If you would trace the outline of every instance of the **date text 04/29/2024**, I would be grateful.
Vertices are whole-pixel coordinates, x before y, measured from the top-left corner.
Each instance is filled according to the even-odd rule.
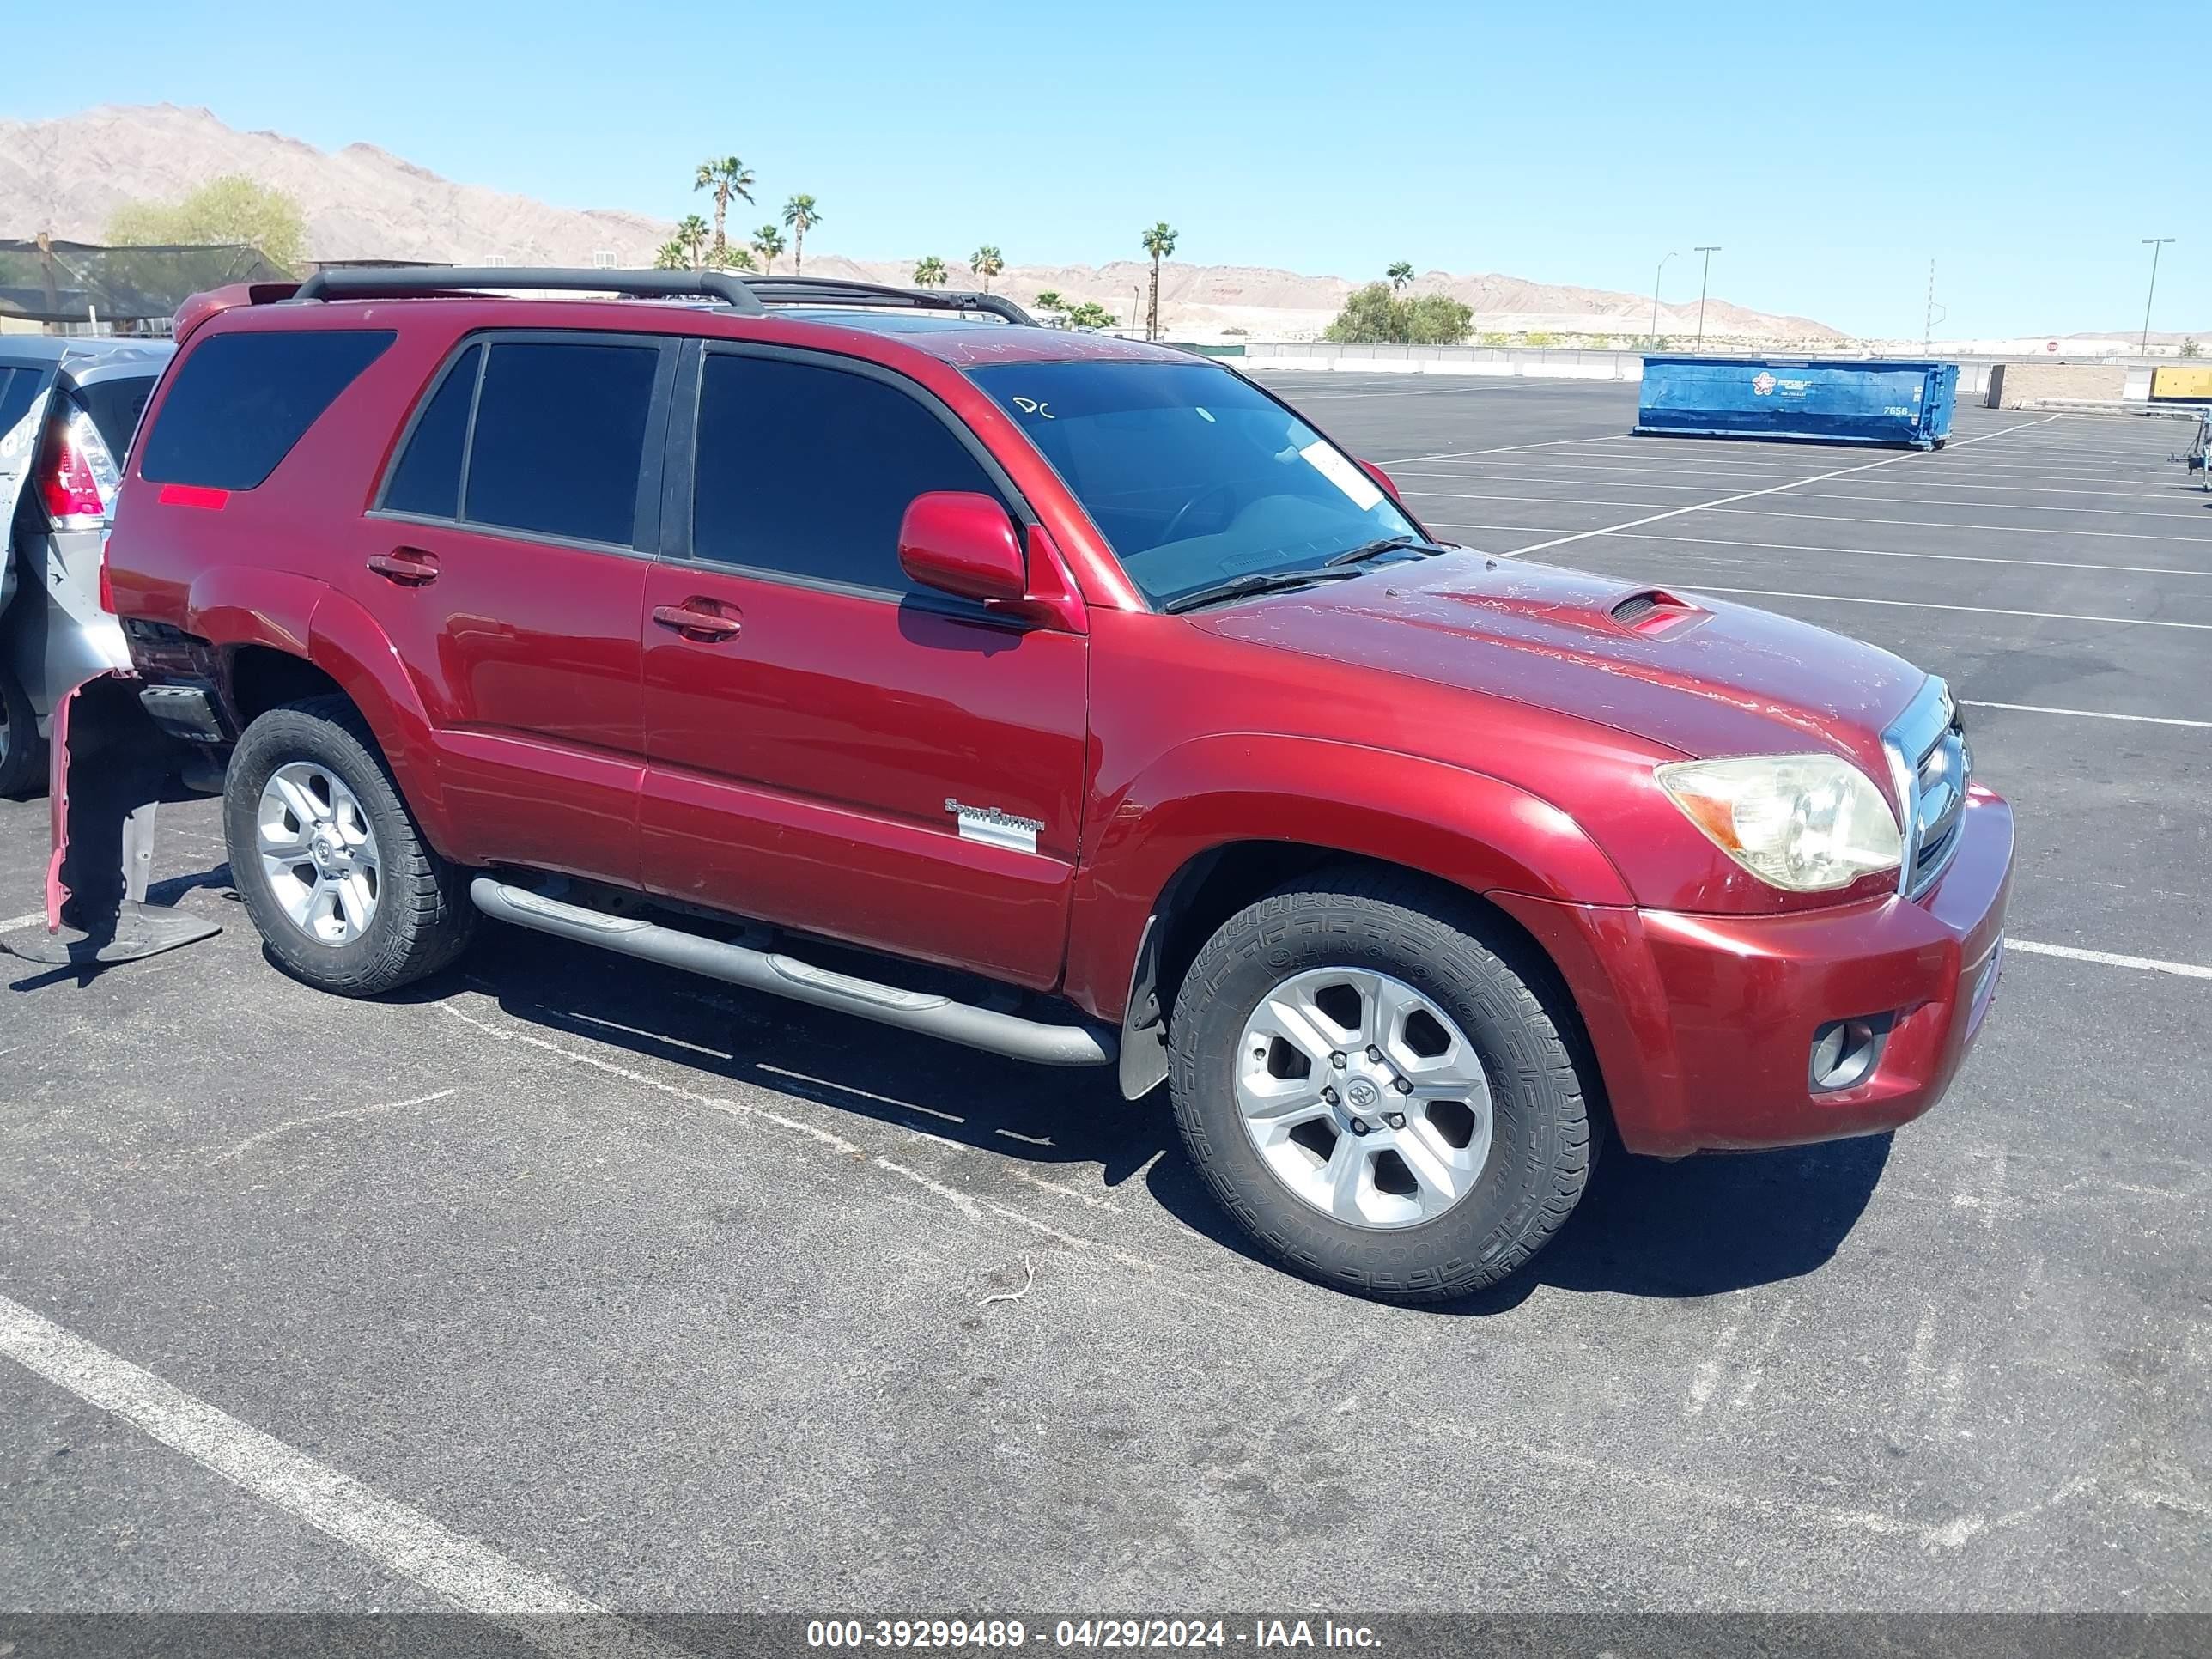
[[[884,1649],[902,1650],[1020,1649],[1034,1639],[1061,1650],[1174,1650],[1243,1647],[1258,1650],[1332,1649],[1365,1650],[1381,1646],[1379,1635],[1370,1626],[1323,1619],[1255,1619],[1243,1627],[1221,1619],[1117,1617],[1060,1620],[1032,1631],[1024,1620],[1008,1619],[810,1620],[805,1638],[809,1649]]]

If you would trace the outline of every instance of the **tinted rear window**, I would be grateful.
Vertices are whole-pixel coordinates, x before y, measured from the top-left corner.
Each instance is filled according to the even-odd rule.
[[[464,517],[468,522],[580,540],[627,545],[633,540],[645,438],[660,354],[658,346],[495,342],[483,376],[469,457]]]
[[[387,510],[442,518],[457,517],[462,461],[483,348],[472,344],[454,364],[418,418],[400,459],[394,469],[382,505]]]
[[[150,481],[248,490],[261,484],[331,403],[397,337],[392,331],[304,331],[219,334],[187,353],[144,446],[141,475]]]

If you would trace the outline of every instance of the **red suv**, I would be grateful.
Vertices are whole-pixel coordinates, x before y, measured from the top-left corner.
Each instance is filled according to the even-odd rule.
[[[1887,1131],[1932,1107],[1956,1072],[1993,995],[2014,842],[2007,804],[1974,784],[1954,703],[1941,683],[1880,650],[1753,609],[1437,544],[1369,466],[1232,369],[1162,348],[1037,327],[1006,301],[796,279],[510,270],[342,273],[195,299],[121,492],[106,574],[152,716],[226,763],[231,872],[271,953],[303,981],[347,995],[386,992],[452,960],[478,915],[1042,1064],[1113,1066],[1131,1100],[1165,1079],[1189,1153],[1226,1206],[1285,1265],[1336,1285],[1410,1301],[1463,1294],[1526,1262],[1573,1210],[1607,1124],[1630,1151],[1670,1156]]]

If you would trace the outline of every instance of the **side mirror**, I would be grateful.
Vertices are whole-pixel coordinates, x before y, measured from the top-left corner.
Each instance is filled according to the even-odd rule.
[[[1019,600],[1028,592],[1028,560],[1006,507],[992,496],[973,492],[937,491],[916,496],[903,515],[897,539],[900,566],[911,579],[924,586],[976,600]]]
[[[1357,463],[1371,480],[1384,491],[1395,503],[1403,507],[1403,502],[1395,482],[1381,466],[1370,461],[1361,459]]]

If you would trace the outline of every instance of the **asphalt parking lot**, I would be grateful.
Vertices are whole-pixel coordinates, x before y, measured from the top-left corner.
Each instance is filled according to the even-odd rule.
[[[513,1582],[617,1610],[1728,1609],[2212,1610],[2212,1089],[2206,1080],[2212,975],[2212,497],[2183,486],[2169,422],[1967,410],[1940,454],[1632,438],[1633,387],[1283,374],[1274,383],[1354,450],[1389,465],[1416,511],[1449,539],[1759,603],[1878,642],[1947,676],[1966,704],[1979,775],[2013,797],[2022,836],[2005,984],[1978,1053],[1942,1106],[1894,1138],[1676,1164],[1609,1158],[1571,1226],[1523,1278],[1468,1306],[1421,1313],[1364,1304],[1285,1278],[1246,1255],[1183,1164],[1162,1098],[1126,1106],[1106,1079],[1043,1073],[497,929],[455,970],[383,1003],[323,998],[270,968],[229,889],[214,805],[162,809],[158,895],[226,922],[215,941],[88,979],[12,965],[0,1032],[0,1334],[42,1341],[86,1386],[0,1363],[0,1606],[14,1609],[437,1608]],[[44,804],[0,804],[0,915],[36,909],[46,835]],[[154,1380],[221,1413],[160,1440],[87,1397],[153,1398]]]

